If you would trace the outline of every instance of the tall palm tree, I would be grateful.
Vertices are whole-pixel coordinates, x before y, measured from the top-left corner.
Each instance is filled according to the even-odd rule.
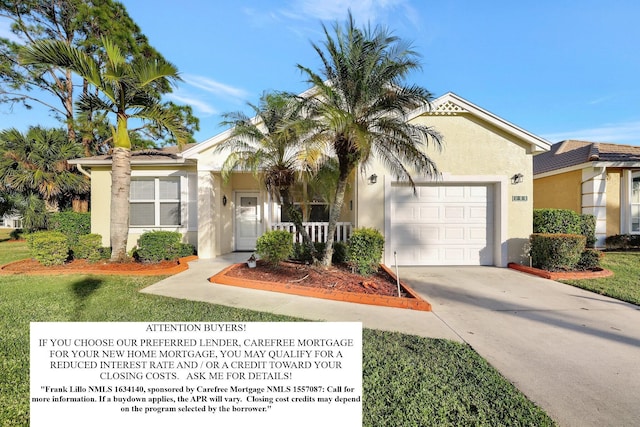
[[[103,38],[102,42],[107,59],[102,64],[81,50],[55,40],[40,40],[26,47],[22,53],[21,60],[26,64],[47,64],[71,70],[97,88],[97,93],[85,92],[78,101],[77,108],[83,111],[103,111],[114,115],[116,119],[116,126],[111,128],[113,137],[110,235],[112,252],[111,261],[119,261],[125,259],[129,224],[129,197],[131,176],[131,144],[128,128],[128,121],[133,118],[151,122],[173,134],[180,146],[188,135],[179,116],[167,109],[163,108],[158,95],[162,87],[179,80],[178,72],[175,66],[161,59],[142,61],[130,61],[123,54],[118,46],[108,39]]]
[[[309,112],[316,122],[315,129],[310,138],[326,141],[338,161],[339,176],[330,208],[328,236],[323,262],[325,266],[331,265],[335,229],[344,201],[344,197],[349,177],[359,165],[363,170],[375,155],[398,179],[406,179],[416,189],[409,169],[414,168],[422,174],[433,176],[438,174],[437,166],[423,150],[431,141],[437,148],[441,147],[441,136],[432,128],[407,122],[405,115],[416,108],[428,106],[432,95],[424,88],[403,83],[409,73],[420,68],[416,53],[406,44],[382,27],[358,29],[350,12],[344,29],[338,22],[334,26],[334,35],[323,25],[325,40],[321,45],[311,44],[323,63],[317,73],[306,67],[298,65],[316,91],[308,101]]]
[[[82,155],[82,148],[73,141],[68,139],[67,134],[63,129],[47,129],[40,127],[31,127],[25,134],[15,129],[10,129],[0,132],[0,191],[24,195],[37,194],[45,203],[47,210],[53,212],[58,211],[61,203],[65,199],[69,200],[74,195],[86,194],[89,190],[89,184],[85,177],[74,171],[67,161]]]
[[[230,138],[219,144],[216,148],[217,153],[225,152],[229,154],[221,167],[223,179],[228,180],[233,170],[246,170],[263,180],[267,190],[279,201],[301,235],[304,243],[309,249],[311,254],[315,254],[315,249],[303,225],[302,213],[295,207],[291,192],[296,183],[319,165],[322,159],[321,144],[304,143],[301,137],[309,123],[301,116],[300,103],[295,96],[282,92],[267,92],[262,95],[258,105],[249,104],[256,116],[252,118],[241,112],[226,113],[222,124],[233,126]]]

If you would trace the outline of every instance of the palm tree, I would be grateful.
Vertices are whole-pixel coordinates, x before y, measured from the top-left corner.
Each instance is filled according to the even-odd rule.
[[[78,101],[77,108],[82,111],[102,111],[116,115],[116,126],[111,128],[113,137],[110,235],[112,252],[111,261],[119,261],[125,259],[129,224],[129,201],[131,165],[131,144],[128,128],[128,121],[133,118],[151,122],[160,127],[166,129],[176,137],[179,146],[188,135],[178,116],[167,109],[163,108],[158,95],[162,87],[179,80],[178,72],[175,66],[161,59],[142,61],[129,61],[112,41],[103,37],[102,41],[107,60],[101,64],[81,50],[55,40],[40,40],[25,48],[20,59],[26,64],[47,64],[71,70],[97,88],[97,93],[85,92]]]
[[[24,134],[14,128],[0,132],[0,192],[27,195],[36,194],[43,200],[48,211],[53,212],[58,211],[61,204],[75,195],[86,194],[89,190],[89,184],[85,177],[74,171],[67,161],[82,155],[82,148],[73,141],[68,139],[66,131],[62,129],[47,129],[39,127],[32,127]]]
[[[322,63],[321,70],[317,73],[306,67],[298,65],[315,89],[315,95],[308,99],[309,112],[316,122],[314,132],[309,138],[326,141],[338,161],[339,176],[330,208],[328,236],[323,262],[325,266],[331,265],[335,229],[344,201],[345,192],[350,175],[359,166],[364,170],[375,155],[399,179],[405,179],[415,188],[415,184],[410,172],[410,167],[430,177],[438,174],[437,166],[423,150],[431,141],[437,148],[441,147],[441,136],[432,128],[407,122],[405,115],[416,108],[428,106],[432,96],[426,89],[413,85],[405,85],[404,81],[409,73],[420,68],[416,53],[406,44],[382,27],[358,29],[350,12],[344,29],[338,22],[334,26],[334,35],[323,25],[326,40],[320,45],[312,44]]]
[[[315,249],[303,225],[302,213],[295,206],[291,193],[292,187],[304,177],[306,173],[311,172],[319,165],[322,158],[321,146],[305,143],[300,136],[306,131],[305,126],[309,124],[301,115],[299,100],[295,96],[282,92],[269,92],[262,95],[258,106],[248,103],[256,115],[253,119],[241,112],[226,113],[222,124],[233,126],[230,138],[216,146],[216,153],[228,152],[228,156],[222,165],[222,175],[224,180],[228,180],[233,170],[247,170],[263,180],[266,188],[282,205],[302,237],[311,254],[315,255]]]

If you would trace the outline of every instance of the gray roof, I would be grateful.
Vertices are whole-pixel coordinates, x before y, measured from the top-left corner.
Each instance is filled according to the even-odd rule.
[[[174,162],[182,159],[181,153],[197,144],[187,144],[180,148],[177,146],[170,146],[158,148],[145,149],[132,151],[131,156],[132,163],[156,163],[165,161]],[[70,160],[70,164],[91,164],[95,165],[100,164],[109,164],[112,160],[112,156],[110,153],[103,155],[93,156]]]
[[[552,145],[550,151],[535,156],[533,160],[534,166],[534,175],[545,173],[590,162],[608,162],[623,163],[619,166],[624,166],[624,163],[636,163],[640,162],[640,146],[635,146],[609,143],[572,140],[565,140]]]

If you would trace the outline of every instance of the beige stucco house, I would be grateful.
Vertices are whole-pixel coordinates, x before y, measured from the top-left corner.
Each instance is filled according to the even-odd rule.
[[[346,240],[353,227],[375,227],[385,236],[384,263],[394,266],[396,257],[399,265],[487,265],[506,266],[508,262],[520,261],[532,227],[533,189],[533,156],[549,149],[550,143],[520,128],[452,93],[448,93],[434,100],[430,109],[415,110],[407,119],[434,127],[444,138],[444,149],[440,151],[430,148],[429,154],[442,172],[438,179],[421,178],[416,174],[416,194],[406,183],[398,182],[380,163],[372,162],[364,173],[354,175],[340,219],[337,240]],[[185,240],[195,245],[200,258],[211,258],[234,251],[253,250],[258,236],[270,229],[292,227],[281,214],[280,208],[251,174],[237,172],[228,182],[222,181],[220,171],[225,156],[212,154],[216,145],[230,136],[229,130],[200,143],[186,147],[180,152],[173,148],[136,153],[132,159],[131,221],[129,245],[135,245],[138,236],[145,231],[155,229],[177,230],[184,234]],[[92,232],[101,234],[105,245],[109,245],[109,215],[110,157],[103,156],[75,160],[75,164],[92,177]],[[312,238],[322,240],[326,231],[323,200],[314,200],[308,226]]]
[[[590,214],[596,216],[596,247],[603,247],[606,236],[621,234],[640,234],[640,147],[627,145],[571,140],[566,140],[553,145],[549,151],[534,158],[534,208],[550,208],[569,209],[579,213]]]

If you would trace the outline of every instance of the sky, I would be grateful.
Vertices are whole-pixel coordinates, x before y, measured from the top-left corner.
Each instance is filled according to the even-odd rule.
[[[552,142],[572,139],[640,145],[640,21],[640,2],[633,0],[594,1],[590,0],[487,1],[459,0],[123,0],[123,4],[155,48],[178,67],[183,81],[167,98],[177,103],[191,105],[200,120],[200,130],[194,136],[199,143],[223,131],[221,113],[237,111],[251,112],[247,102],[257,104],[263,91],[280,90],[301,93],[309,87],[297,64],[319,71],[319,58],[311,44],[324,41],[323,24],[331,31],[336,22],[344,23],[350,9],[359,27],[384,25],[420,54],[422,69],[407,78],[407,83],[420,85],[437,96],[452,92],[518,126]],[[36,124],[57,125],[44,110],[27,111],[0,105],[0,129],[12,126],[23,128]],[[0,34],[5,34],[8,26],[0,21]]]

